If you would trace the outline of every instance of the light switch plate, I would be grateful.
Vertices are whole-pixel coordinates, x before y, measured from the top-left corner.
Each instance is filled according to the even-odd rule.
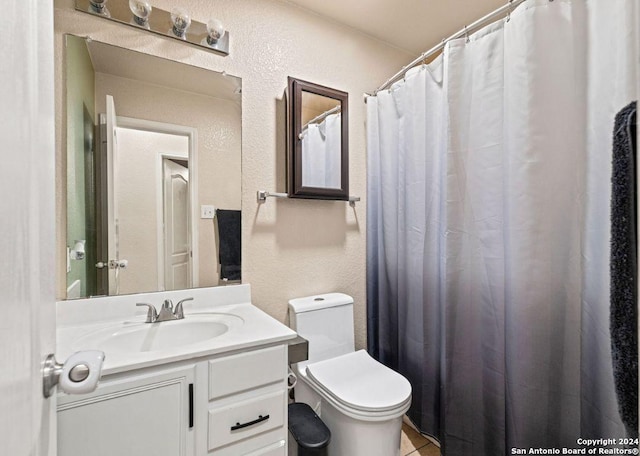
[[[209,205],[201,205],[201,219],[214,219],[216,210],[215,206]]]

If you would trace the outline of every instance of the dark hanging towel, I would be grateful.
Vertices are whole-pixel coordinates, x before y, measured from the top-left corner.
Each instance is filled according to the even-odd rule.
[[[237,210],[223,210],[219,209],[215,212],[218,225],[219,243],[219,251],[220,275],[221,279],[234,280],[241,280],[241,211]]]
[[[610,326],[614,379],[620,415],[629,436],[634,438],[638,438],[638,350],[637,327],[637,294],[636,287],[637,265],[636,186],[636,102],[632,102],[616,115],[613,140],[611,224],[610,299]]]

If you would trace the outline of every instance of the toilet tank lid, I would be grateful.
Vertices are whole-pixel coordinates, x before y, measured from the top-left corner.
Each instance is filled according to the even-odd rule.
[[[318,310],[326,308],[341,306],[355,303],[352,297],[343,293],[326,293],[328,294],[323,294],[293,299],[289,300],[289,306],[294,313],[301,313]]]

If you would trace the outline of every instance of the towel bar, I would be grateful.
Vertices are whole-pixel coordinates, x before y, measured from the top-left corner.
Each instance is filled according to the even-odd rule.
[[[271,192],[263,190],[259,190],[257,193],[257,202],[266,202],[268,197],[283,198],[287,198],[290,196],[286,193]],[[355,206],[355,203],[360,201],[362,199],[358,196],[349,196],[348,202],[351,206]]]

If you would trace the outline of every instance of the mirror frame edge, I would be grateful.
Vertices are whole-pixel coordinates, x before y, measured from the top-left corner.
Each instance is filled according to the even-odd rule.
[[[334,200],[341,200],[345,201],[349,199],[349,154],[348,145],[349,141],[348,134],[348,93],[335,89],[288,76],[287,121],[287,191],[290,198]],[[302,182],[302,142],[299,138],[302,128],[301,114],[302,106],[302,91],[338,100],[341,104],[341,189],[313,187],[303,187]]]

